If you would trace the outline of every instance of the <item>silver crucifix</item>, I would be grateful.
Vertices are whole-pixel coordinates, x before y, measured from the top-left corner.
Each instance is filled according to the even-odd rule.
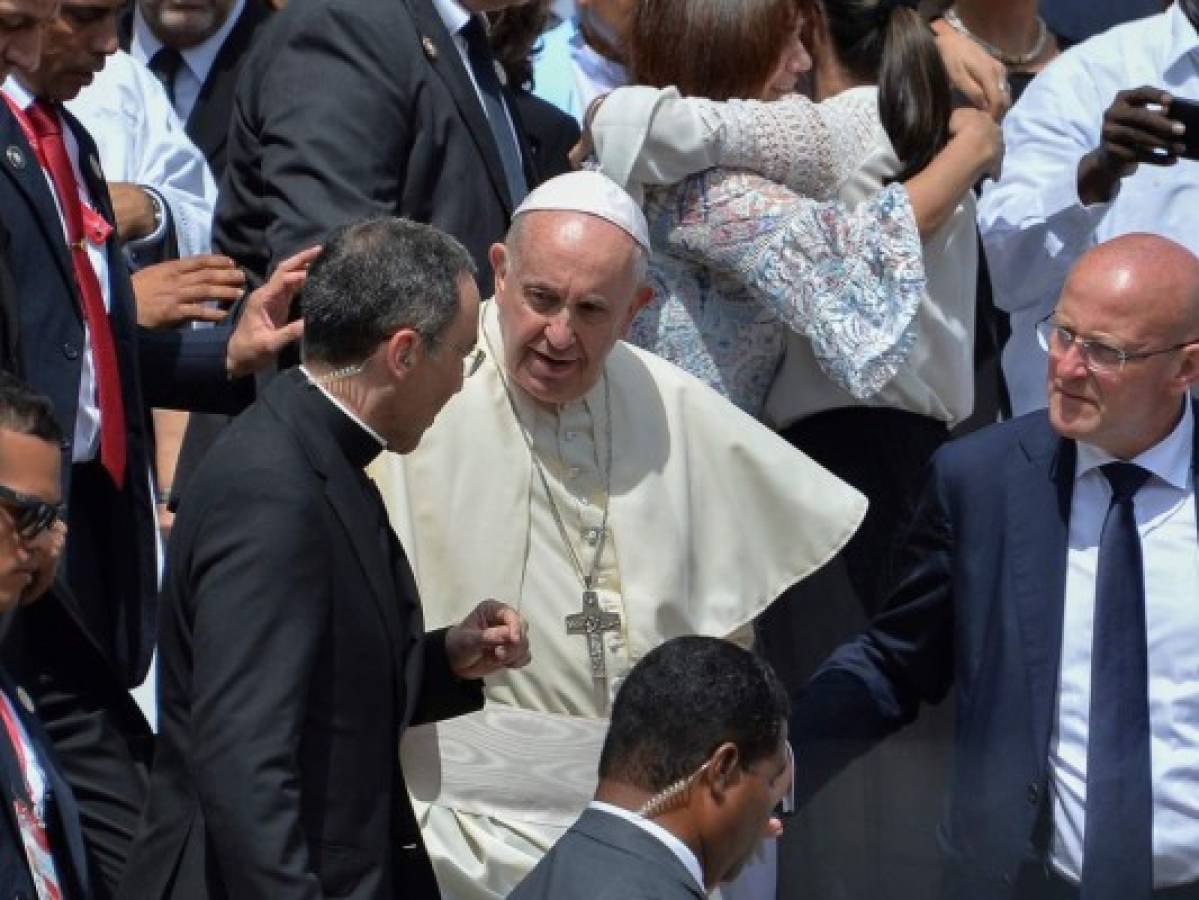
[[[581,612],[567,615],[565,621],[568,635],[582,635],[586,636],[593,680],[601,681],[606,679],[606,667],[602,635],[606,632],[618,632],[621,627],[620,614],[602,611],[597,593],[593,590],[588,589],[583,592],[583,608]]]

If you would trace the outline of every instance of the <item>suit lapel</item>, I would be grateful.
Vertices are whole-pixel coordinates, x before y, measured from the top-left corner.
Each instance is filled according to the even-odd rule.
[[[456,45],[429,0],[409,0],[408,6],[424,48],[428,66],[448,89],[485,163],[489,177],[509,216],[514,209],[509,196],[501,158],[481,103]],[[522,153],[527,153],[525,142],[518,140]],[[513,104],[508,103],[510,114]]]
[[[34,151],[26,140],[16,119],[6,104],[0,105],[0,146],[5,147],[2,167],[6,175],[24,196],[35,213],[34,217],[45,238],[47,246],[52,247],[55,260],[75,299],[76,309],[81,311],[77,294],[73,267],[68,253],[62,224],[45,174]]]
[[[1076,452],[1074,442],[1061,439],[1053,432],[1046,419],[1041,419],[1035,429],[1031,428],[1021,438],[1022,455],[1017,457],[1009,474],[1006,532],[1012,542],[1011,568],[1029,687],[1035,750],[1042,759],[1048,748],[1060,665],[1068,544],[1069,517],[1073,490]]]
[[[200,149],[213,168],[213,175],[219,183],[222,173],[211,164],[221,153],[227,141],[238,72],[258,27],[269,18],[269,10],[257,0],[247,0],[241,14],[216,55],[185,125],[186,133]]]
[[[310,414],[301,392],[311,389],[301,371],[294,369],[275,379],[265,399],[291,427],[303,445],[313,466],[325,479],[325,491],[329,502],[344,529],[362,571],[371,588],[372,597],[388,633],[398,691],[403,691],[404,654],[407,635],[400,618],[399,601],[400,595],[390,561],[385,554],[377,531],[376,512],[366,495],[362,480],[365,476],[353,468],[332,437],[323,430],[317,417]]]

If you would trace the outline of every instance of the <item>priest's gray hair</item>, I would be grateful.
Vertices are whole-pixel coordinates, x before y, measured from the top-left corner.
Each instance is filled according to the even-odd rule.
[[[477,269],[467,250],[451,236],[431,226],[396,217],[374,217],[334,230],[310,268],[299,302],[305,323],[302,353],[304,360],[334,366],[355,365],[368,357],[380,343],[402,328],[412,328],[430,345],[436,345],[459,312],[459,283],[463,276],[473,277]]]

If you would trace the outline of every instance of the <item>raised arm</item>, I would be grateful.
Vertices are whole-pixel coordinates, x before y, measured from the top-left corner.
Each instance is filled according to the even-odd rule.
[[[640,186],[673,184],[690,175],[718,166],[750,170],[812,198],[829,199],[857,161],[846,156],[843,138],[870,127],[874,110],[860,104],[816,104],[799,94],[774,102],[732,100],[723,102],[681,97],[675,88],[658,89],[636,86],[616,89],[596,108],[589,130],[602,171],[622,185],[637,190]]]

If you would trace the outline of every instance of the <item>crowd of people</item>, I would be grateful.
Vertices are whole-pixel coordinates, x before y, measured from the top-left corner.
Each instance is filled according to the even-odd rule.
[[[873,897],[1019,900],[1199,898],[1199,529],[1194,387],[1199,373],[1199,0],[173,0],[0,0],[0,891],[24,900],[348,897],[375,900]]]

